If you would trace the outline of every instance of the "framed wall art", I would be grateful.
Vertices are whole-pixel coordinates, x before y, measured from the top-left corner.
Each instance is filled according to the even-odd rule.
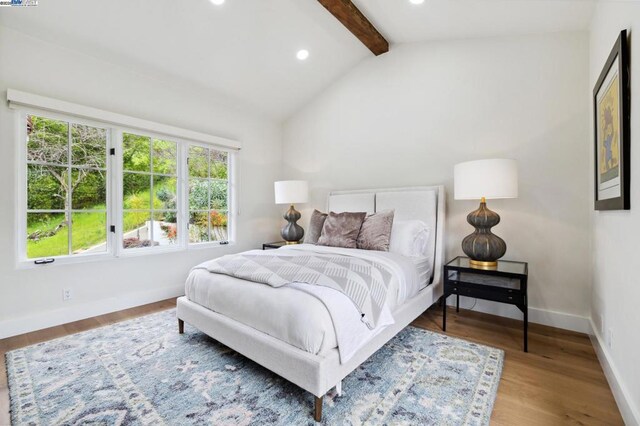
[[[608,58],[593,90],[594,115],[595,173],[595,210],[630,210],[630,95],[629,64],[627,42],[627,31],[622,30]]]

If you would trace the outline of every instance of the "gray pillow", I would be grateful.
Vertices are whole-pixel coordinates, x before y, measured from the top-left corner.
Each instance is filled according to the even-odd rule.
[[[317,244],[319,239],[326,219],[328,215],[326,213],[322,213],[317,210],[314,210],[311,216],[304,243],[311,244]]]
[[[350,248],[357,248],[357,239],[363,222],[366,216],[365,212],[354,213],[350,212],[338,213],[330,212],[324,223],[321,235],[318,241],[318,245],[328,246]]]
[[[357,248],[368,250],[389,251],[390,238],[393,224],[394,214],[394,210],[385,210],[366,217],[363,223],[357,239]]]

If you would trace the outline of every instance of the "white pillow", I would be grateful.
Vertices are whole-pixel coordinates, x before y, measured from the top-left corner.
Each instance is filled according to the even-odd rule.
[[[390,239],[389,252],[391,252],[411,257],[424,256],[428,245],[430,231],[428,226],[423,222],[419,220],[400,220],[393,222]]]

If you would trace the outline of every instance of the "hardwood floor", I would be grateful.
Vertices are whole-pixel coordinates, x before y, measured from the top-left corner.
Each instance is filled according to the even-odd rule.
[[[529,353],[522,352],[522,322],[472,311],[462,311],[458,314],[450,308],[447,312],[447,334],[505,350],[505,362],[491,421],[491,425],[544,425],[567,424],[590,425],[624,425],[623,421],[589,338],[587,335],[535,324],[529,324]],[[441,333],[442,314],[440,309],[432,308],[415,321],[414,325]]]
[[[522,333],[521,322],[476,312],[462,310],[457,314],[454,309],[447,312],[447,334],[505,350],[505,362],[491,423],[497,425],[544,425],[567,424],[590,425],[623,425],[622,419],[588,336],[577,333],[530,323],[529,334],[529,353],[522,352]],[[9,403],[4,354],[8,351],[21,347],[167,309],[175,306],[175,298],[151,304],[5,339],[0,341],[0,425],[9,424]],[[441,310],[433,308],[425,313],[412,324],[441,333]]]

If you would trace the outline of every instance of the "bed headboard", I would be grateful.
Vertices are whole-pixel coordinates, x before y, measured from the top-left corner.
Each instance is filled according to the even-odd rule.
[[[355,211],[371,213],[391,209],[395,210],[394,220],[421,220],[427,224],[431,230],[429,244],[425,255],[432,257],[432,283],[439,284],[441,279],[444,251],[444,236],[445,202],[444,186],[424,186],[420,187],[386,188],[346,191],[331,191],[328,198],[328,211],[338,212]]]

